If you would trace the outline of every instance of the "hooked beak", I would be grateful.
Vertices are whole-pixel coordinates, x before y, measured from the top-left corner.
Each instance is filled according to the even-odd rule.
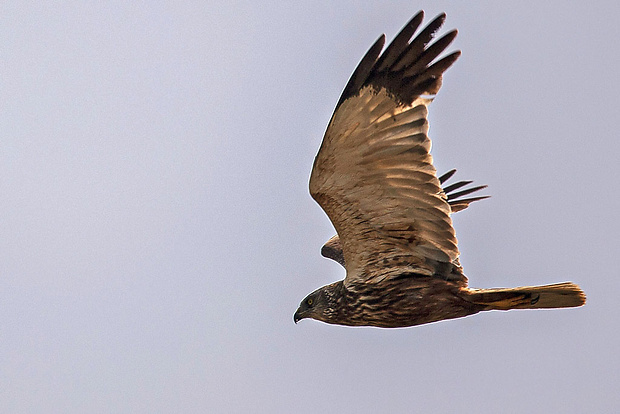
[[[299,308],[295,313],[293,317],[293,319],[295,323],[296,324],[303,318],[300,313]]]

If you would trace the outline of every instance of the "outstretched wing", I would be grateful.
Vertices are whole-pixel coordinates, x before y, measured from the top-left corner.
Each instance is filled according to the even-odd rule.
[[[460,181],[446,186],[442,186],[455,174],[456,169],[452,169],[438,178],[441,184],[448,201],[452,213],[464,210],[473,202],[483,200],[491,196],[481,196],[462,199],[462,197],[483,189],[487,187],[486,185],[477,186],[468,188],[458,191],[456,191],[472,183],[472,181]],[[339,236],[335,235],[326,242],[321,249],[321,255],[337,262],[345,267],[345,262]]]
[[[345,283],[374,283],[408,273],[440,277],[464,285],[467,281],[458,262],[459,251],[450,216],[451,210],[436,174],[429,151],[431,144],[428,135],[427,106],[440,88],[443,72],[455,62],[461,52],[454,52],[432,63],[456,36],[456,31],[451,31],[429,46],[430,41],[445,19],[444,13],[434,19],[414,39],[409,41],[424,18],[420,11],[403,29],[380,57],[385,38],[381,36],[363,58],[345,88],[333,115],[314,163],[310,181],[310,193],[328,215],[340,237],[347,271]]]

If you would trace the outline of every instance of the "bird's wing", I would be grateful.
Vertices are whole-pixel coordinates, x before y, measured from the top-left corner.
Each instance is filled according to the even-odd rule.
[[[346,267],[340,239],[337,234],[332,237],[322,246],[321,251],[321,255],[325,257],[333,260],[337,262],[344,267]]]
[[[310,180],[310,193],[328,215],[340,237],[347,271],[345,283],[376,283],[386,279],[411,274],[435,276],[466,286],[467,281],[459,264],[457,243],[450,216],[451,210],[433,166],[428,135],[427,107],[441,86],[442,74],[459,56],[461,52],[454,52],[432,63],[456,36],[456,31],[451,31],[429,46],[430,41],[445,19],[444,13],[431,21],[414,39],[409,41],[424,18],[420,11],[403,29],[380,57],[385,39],[382,35],[364,57],[352,75],[337,105],[315,160]]]
[[[452,213],[464,210],[473,202],[488,198],[491,196],[481,196],[462,199],[460,198],[488,187],[485,185],[472,187],[459,191],[455,191],[472,183],[472,181],[461,181],[448,185],[444,186],[445,182],[449,180],[455,173],[457,169],[452,169],[438,178],[442,186],[442,189],[447,197],[450,208]],[[339,236],[335,235],[326,242],[321,249],[321,255],[325,257],[333,260],[345,267],[345,263],[342,248],[340,241]]]

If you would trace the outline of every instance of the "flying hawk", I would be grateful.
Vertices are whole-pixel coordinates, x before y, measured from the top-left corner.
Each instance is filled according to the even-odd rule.
[[[543,286],[491,289],[470,289],[461,266],[451,214],[484,197],[465,199],[459,198],[483,187],[453,192],[471,182],[459,182],[442,189],[441,184],[453,174],[454,170],[438,178],[430,154],[431,142],[428,136],[427,108],[440,88],[443,74],[460,56],[459,50],[436,59],[456,37],[457,31],[452,30],[431,44],[435,32],[443,25],[445,14],[439,15],[411,40],[424,18],[421,10],[405,26],[383,53],[384,34],[370,48],[353,73],[338,102],[313,165],[310,181],[310,193],[328,215],[338,234],[322,248],[322,254],[339,262],[347,269],[345,279],[320,288],[307,296],[294,314],[294,321],[310,318],[333,324],[354,326],[405,327],[465,316],[488,310],[555,308],[582,306],[585,302],[585,293],[576,285],[569,282]]]

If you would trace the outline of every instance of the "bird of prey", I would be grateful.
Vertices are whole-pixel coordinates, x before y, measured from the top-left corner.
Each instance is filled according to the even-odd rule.
[[[405,327],[465,316],[488,310],[556,308],[582,306],[585,302],[585,293],[576,285],[569,282],[541,286],[487,289],[467,288],[467,279],[459,262],[459,254],[451,214],[484,197],[458,199],[484,187],[453,192],[471,182],[459,182],[442,189],[441,185],[454,171],[438,178],[430,153],[431,142],[428,136],[427,108],[441,87],[443,73],[459,58],[459,50],[438,58],[454,39],[458,31],[451,31],[432,43],[434,36],[445,20],[445,14],[440,14],[414,37],[424,17],[421,10],[405,26],[383,53],[384,34],[375,42],[355,69],[337,104],[314,162],[309,185],[311,194],[327,214],[338,233],[322,248],[322,254],[339,262],[346,268],[346,278],[318,289],[303,300],[294,315],[294,321],[310,318],[332,324],[352,326]]]

